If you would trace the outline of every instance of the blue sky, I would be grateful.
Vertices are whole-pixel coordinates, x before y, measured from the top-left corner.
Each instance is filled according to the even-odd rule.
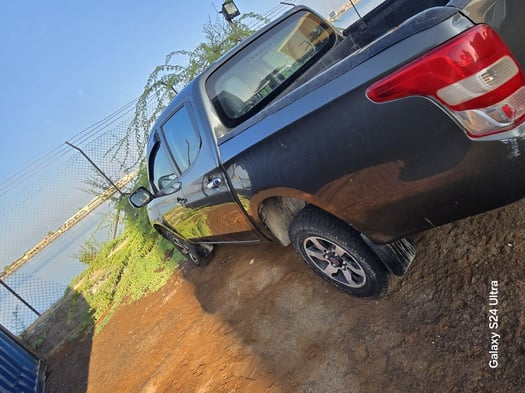
[[[216,16],[211,0],[162,0],[140,1],[136,0],[46,1],[29,0],[3,2],[0,17],[0,46],[2,53],[0,60],[0,110],[2,143],[0,147],[0,184],[80,131],[103,118],[139,95],[149,74],[156,65],[163,63],[166,54],[176,49],[192,49],[202,41],[202,27],[208,19]],[[252,11],[265,14],[280,4],[276,0],[234,0],[242,13]],[[299,3],[311,5],[325,14],[344,0],[306,0]],[[223,1],[214,1],[218,9]]]

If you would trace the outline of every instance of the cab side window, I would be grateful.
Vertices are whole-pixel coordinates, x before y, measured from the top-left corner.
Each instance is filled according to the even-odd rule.
[[[194,127],[188,111],[187,107],[183,105],[162,127],[167,143],[173,158],[178,168],[181,173],[185,172],[191,165],[196,158],[200,149],[201,143],[199,136]]]

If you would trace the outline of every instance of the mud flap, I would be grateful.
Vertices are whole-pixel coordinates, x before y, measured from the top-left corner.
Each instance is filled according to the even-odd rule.
[[[399,276],[405,274],[416,255],[416,248],[414,243],[408,238],[403,238],[388,244],[375,244],[362,233],[361,236],[365,242],[370,248],[380,259],[388,270],[393,274]]]

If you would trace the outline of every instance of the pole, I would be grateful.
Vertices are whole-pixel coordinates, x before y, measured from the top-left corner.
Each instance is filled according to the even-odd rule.
[[[3,286],[12,294],[18,299],[25,305],[33,312],[38,316],[40,317],[41,315],[41,313],[39,312],[34,308],[11,288],[2,280],[0,278],[0,284]]]
[[[119,192],[121,196],[125,196],[125,195],[113,181],[98,167],[94,161],[92,161],[88,155],[78,147],[66,141],[65,144],[75,149],[81,153],[90,163],[114,188]]]
[[[358,17],[362,20],[362,17],[359,12],[356,6],[352,0],[349,0]]]
[[[367,25],[366,23],[362,17],[353,1],[354,0],[349,0],[359,19],[359,28],[362,32],[363,31],[367,29]]]

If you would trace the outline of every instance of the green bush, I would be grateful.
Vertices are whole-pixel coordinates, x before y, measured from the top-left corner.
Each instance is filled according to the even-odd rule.
[[[158,234],[149,223],[145,209],[132,209],[125,198],[116,203],[117,214],[123,214],[124,229],[116,238],[101,245],[87,244],[79,256],[88,265],[87,269],[74,280],[72,285],[85,299],[89,307],[89,314],[96,324],[96,332],[100,331],[109,320],[120,305],[126,302],[136,301],[146,294],[157,290],[165,284],[182,258],[172,245]],[[145,182],[144,169],[137,181],[138,185]]]

